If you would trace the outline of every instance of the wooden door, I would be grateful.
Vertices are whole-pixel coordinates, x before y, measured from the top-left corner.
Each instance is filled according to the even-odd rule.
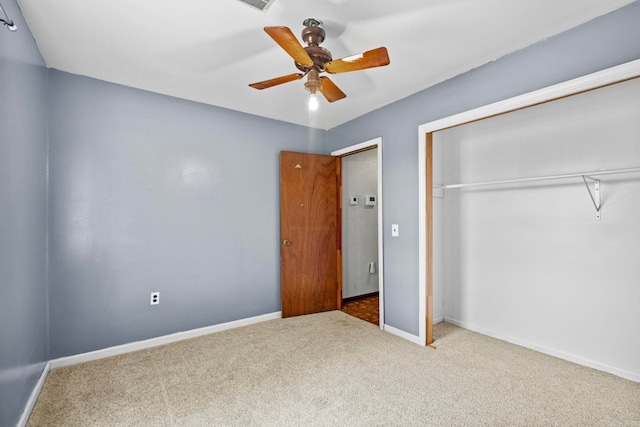
[[[338,183],[340,159],[332,156],[289,152],[281,152],[280,161],[280,176],[281,282],[282,316],[288,317],[338,309],[341,305],[341,277],[338,273],[341,264],[338,214]]]

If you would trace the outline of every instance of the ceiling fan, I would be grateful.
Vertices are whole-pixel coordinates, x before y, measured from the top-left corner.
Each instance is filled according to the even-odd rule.
[[[287,26],[264,27],[265,32],[270,36],[294,59],[295,65],[301,72],[287,75],[264,81],[250,84],[249,86],[260,90],[308,77],[304,85],[306,89],[310,91],[309,108],[314,111],[318,106],[316,94],[319,90],[330,103],[347,97],[337,86],[327,77],[319,75],[324,71],[333,74],[360,70],[387,65],[390,63],[386,47],[381,47],[358,54],[334,60],[330,51],[320,46],[325,38],[325,31],[322,26],[322,22],[310,17],[303,22],[302,40],[308,44],[304,48]]]

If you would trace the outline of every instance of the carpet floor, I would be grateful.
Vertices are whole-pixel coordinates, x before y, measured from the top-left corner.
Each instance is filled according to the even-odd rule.
[[[640,426],[640,384],[446,324],[434,326],[437,350],[421,347],[382,331],[378,327],[337,311],[325,313],[275,320],[122,355],[51,370],[28,423],[29,427],[50,426]]]

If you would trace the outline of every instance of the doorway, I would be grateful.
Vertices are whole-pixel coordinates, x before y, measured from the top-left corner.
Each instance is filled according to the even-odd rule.
[[[375,324],[384,329],[383,255],[382,238],[382,138],[378,138],[331,153],[341,159],[341,214],[342,266],[342,290],[343,306],[342,311],[366,321]]]

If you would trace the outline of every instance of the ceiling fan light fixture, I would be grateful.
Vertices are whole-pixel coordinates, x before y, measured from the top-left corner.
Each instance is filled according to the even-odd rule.
[[[319,108],[319,103],[317,95],[315,92],[311,92],[309,98],[308,105],[309,111],[315,111]]]
[[[319,71],[315,68],[310,70],[308,74],[308,79],[304,86],[310,93],[308,104],[309,111],[317,111],[319,104],[317,94],[318,90],[322,90],[322,86],[319,79]]]

